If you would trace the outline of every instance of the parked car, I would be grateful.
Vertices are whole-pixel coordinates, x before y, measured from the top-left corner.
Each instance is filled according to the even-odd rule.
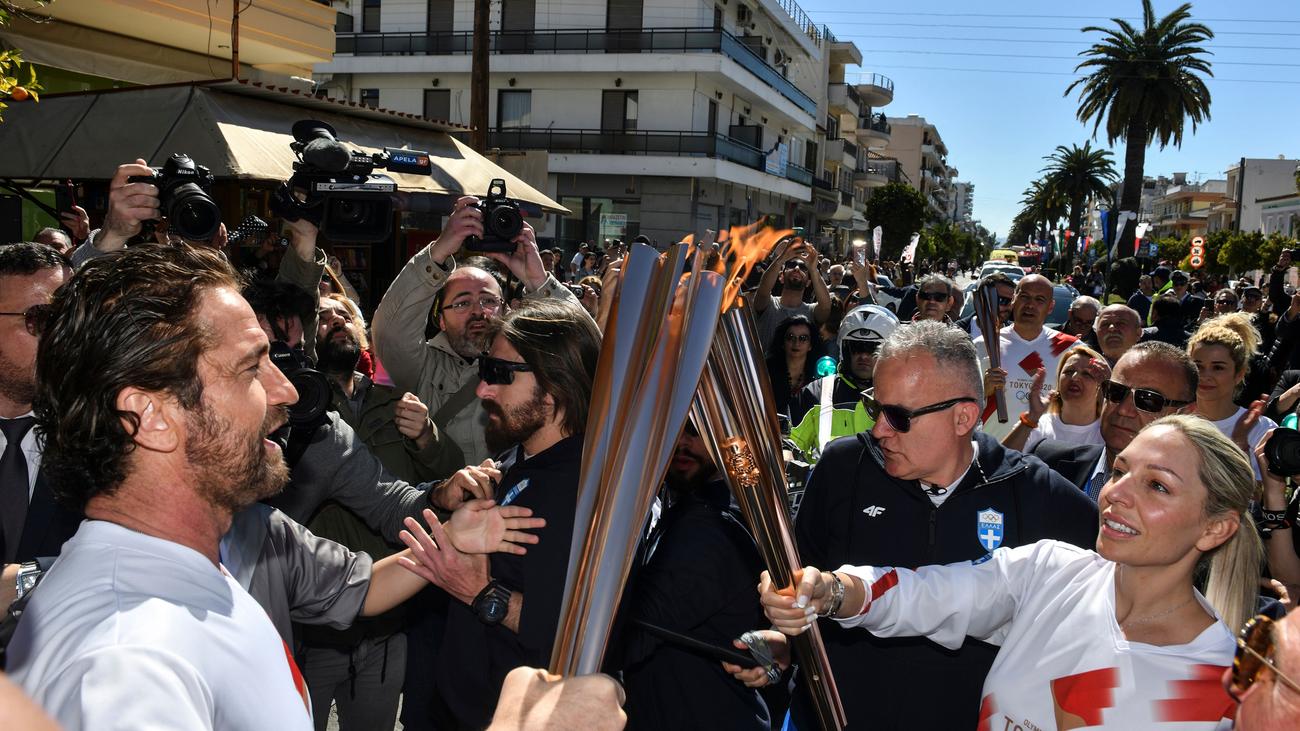
[[[1053,286],[1053,308],[1044,325],[1057,330],[1061,329],[1068,320],[1068,313],[1070,305],[1080,294],[1070,285],[1057,284]],[[979,283],[975,282],[968,285],[964,291],[964,303],[960,315],[961,319],[974,314],[974,307],[972,294]]]

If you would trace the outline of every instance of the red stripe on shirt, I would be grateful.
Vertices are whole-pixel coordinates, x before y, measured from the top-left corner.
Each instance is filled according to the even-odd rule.
[[[1214,722],[1222,718],[1233,719],[1237,704],[1227,695],[1221,680],[1226,667],[1206,664],[1193,665],[1191,679],[1174,681],[1170,683],[1174,698],[1156,701],[1156,712],[1161,721],[1172,722]]]

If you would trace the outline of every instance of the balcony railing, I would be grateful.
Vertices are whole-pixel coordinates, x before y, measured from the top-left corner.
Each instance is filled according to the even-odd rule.
[[[899,169],[897,160],[887,160],[871,159],[857,167],[857,172],[883,176],[892,181],[897,181],[899,176]]]
[[[829,100],[832,106],[837,106],[843,108],[852,108],[855,116],[862,107],[861,99],[855,88],[851,85],[847,84],[831,84],[829,90]]]
[[[888,135],[892,134],[892,129],[884,113],[877,113],[859,118],[859,129],[870,129]]]
[[[811,116],[816,114],[817,104],[740,39],[726,31],[709,28],[651,28],[647,29],[621,29],[498,30],[490,32],[489,52],[500,54],[599,53],[723,53]],[[396,55],[464,55],[472,53],[472,32],[420,33],[341,33],[336,36],[336,53],[360,56]]]
[[[858,84],[867,84],[887,89],[892,96],[894,89],[894,82],[888,77],[875,73],[869,74],[862,74],[859,80]]]
[[[813,178],[812,187],[830,191],[834,191],[836,188],[826,173],[824,173]]]
[[[813,171],[793,163],[788,163],[786,170],[786,177],[790,180],[806,186],[812,186],[814,181]]]
[[[659,155],[709,157],[727,160],[760,171],[766,170],[766,155],[763,151],[725,135],[701,132],[651,131],[614,131],[559,129],[534,130],[530,129],[497,129],[489,132],[488,147],[518,150],[545,150],[552,153],[576,153],[622,155]],[[793,164],[787,164],[785,178],[807,185],[813,185],[812,172]]]

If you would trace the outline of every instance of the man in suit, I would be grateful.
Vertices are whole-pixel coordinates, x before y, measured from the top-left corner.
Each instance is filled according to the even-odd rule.
[[[1198,381],[1198,370],[1186,352],[1165,343],[1152,341],[1137,344],[1123,355],[1115,365],[1109,380],[1102,384],[1104,399],[1101,414],[1101,431],[1105,446],[1073,444],[1056,440],[1043,440],[1031,452],[1055,471],[1086,492],[1094,502],[1109,476],[1114,456],[1126,448],[1140,430],[1160,417],[1179,412],[1194,403]]]
[[[1170,276],[1170,282],[1172,286],[1171,293],[1179,300],[1185,329],[1194,329],[1198,322],[1202,310],[1207,304],[1205,297],[1189,291],[1189,278],[1186,272],[1180,271],[1174,271]]]
[[[39,569],[31,564],[38,558],[56,556],[65,540],[74,533],[81,517],[57,505],[40,472],[41,450],[32,427],[32,403],[35,391],[35,359],[42,313],[53,293],[71,276],[65,261],[54,248],[38,243],[17,243],[0,247],[0,560],[4,567],[0,579],[0,611],[13,601],[20,570],[26,579]]]

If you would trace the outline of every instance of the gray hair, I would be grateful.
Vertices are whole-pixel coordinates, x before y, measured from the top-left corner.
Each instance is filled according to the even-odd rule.
[[[952,279],[940,274],[933,273],[921,277],[916,283],[916,287],[918,291],[922,291],[927,286],[936,283],[942,283],[947,289],[950,297],[955,297],[959,291],[958,287]]]
[[[901,325],[884,341],[877,356],[877,366],[884,360],[920,352],[935,358],[939,373],[950,375],[954,383],[967,392],[962,395],[974,397],[982,403],[984,399],[983,378],[979,365],[976,348],[970,336],[957,327],[936,321],[919,321]]]
[[[66,232],[61,229],[52,227],[46,227],[37,232],[33,240],[39,243],[50,245],[55,245],[55,240],[59,241],[64,248],[73,246],[73,242],[70,236]]]
[[[1197,367],[1187,351],[1160,341],[1145,341],[1136,344],[1120,357],[1121,361],[1129,360],[1150,359],[1163,360],[1182,370],[1187,386],[1186,395],[1178,400],[1195,401],[1199,380],[1199,375]],[[1118,360],[1116,366],[1120,365]]]
[[[1102,308],[1101,303],[1095,298],[1091,296],[1083,295],[1074,299],[1069,308],[1071,312],[1082,306],[1089,306],[1093,308],[1094,312],[1099,314]]]

